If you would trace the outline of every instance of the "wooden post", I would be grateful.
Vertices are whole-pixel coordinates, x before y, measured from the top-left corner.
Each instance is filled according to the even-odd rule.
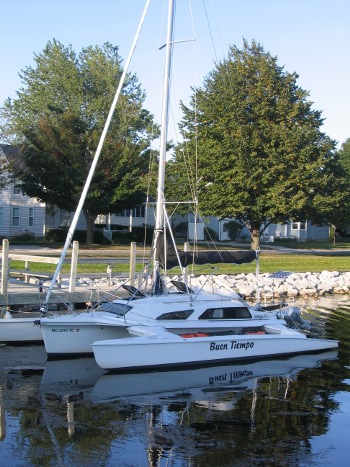
[[[76,279],[77,269],[78,258],[79,246],[79,242],[77,241],[73,241],[72,253],[71,262],[71,268],[69,286],[69,292],[75,292]]]
[[[9,252],[9,243],[8,239],[3,239],[2,246],[2,266],[1,287],[1,294],[6,295],[7,295],[8,289],[9,264],[8,254]]]
[[[130,252],[130,275],[129,280],[131,285],[134,285],[135,280],[136,262],[136,243],[134,242],[131,243]]]
[[[108,276],[107,279],[107,285],[110,286],[112,285],[112,268],[111,264],[108,264],[107,267],[106,271]]]
[[[24,267],[25,271],[28,271],[28,273],[30,269],[29,265],[29,261],[26,260],[24,263]],[[30,276],[26,274],[24,274],[24,279],[26,283],[29,283],[30,280]]]

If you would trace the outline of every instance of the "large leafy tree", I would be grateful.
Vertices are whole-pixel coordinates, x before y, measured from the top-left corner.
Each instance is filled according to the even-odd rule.
[[[182,105],[183,113],[181,128],[184,141],[177,148],[174,160],[170,165],[169,171],[172,175],[169,186],[172,192],[182,196],[189,191],[188,178],[183,167],[196,167],[196,184],[191,185],[198,191],[199,206],[202,214],[236,218],[251,230],[253,248],[258,248],[260,235],[270,223],[281,223],[307,219],[320,224],[332,222],[341,215],[349,217],[349,182],[338,158],[334,141],[321,132],[322,119],[320,111],[314,110],[306,92],[297,85],[298,74],[287,72],[277,63],[277,59],[264,51],[263,47],[254,41],[250,44],[245,40],[241,50],[234,46],[229,49],[228,58],[217,64],[205,80],[201,88],[195,89],[189,106]]]
[[[9,161],[7,156],[8,148],[12,148],[10,147],[12,146],[2,145],[0,147],[0,190],[5,189],[9,182],[10,182],[9,167]]]
[[[21,157],[14,169],[16,177],[21,179],[23,193],[69,211],[75,210],[105,123],[113,98],[123,70],[117,48],[108,43],[100,47],[86,47],[77,55],[72,49],[55,40],[48,43],[42,53],[35,55],[35,66],[26,68],[21,74],[23,86],[17,93],[17,99],[5,101],[1,111],[3,116],[2,137],[7,136],[7,140],[21,147]],[[148,154],[153,133],[152,115],[142,107],[145,96],[135,75],[128,74],[104,144],[99,162],[83,209],[88,225],[87,243],[92,240],[93,225],[96,215],[117,212],[126,207],[132,207],[140,203],[144,196],[143,178],[148,168]]]
[[[348,138],[342,145],[340,151],[339,150],[340,161],[342,165],[347,172],[350,179],[350,138]]]

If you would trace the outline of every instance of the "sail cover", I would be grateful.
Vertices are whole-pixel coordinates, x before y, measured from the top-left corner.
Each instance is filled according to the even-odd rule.
[[[174,246],[167,240],[166,253],[164,246],[164,234],[159,232],[156,245],[156,259],[163,268],[171,269],[176,266],[179,266],[178,258],[179,257],[182,268],[194,264],[201,265],[206,264],[229,263],[240,264],[253,262],[257,257],[257,252],[253,250],[247,250],[239,251],[241,250],[208,251],[190,252],[178,251],[178,257],[177,256]]]

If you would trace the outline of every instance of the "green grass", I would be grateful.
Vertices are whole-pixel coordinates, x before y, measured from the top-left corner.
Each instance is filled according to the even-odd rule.
[[[262,246],[266,246],[273,245],[289,248],[303,250],[309,249],[314,250],[322,249],[325,250],[331,250],[329,251],[340,249],[350,249],[350,241],[336,241],[335,243],[331,242],[311,242],[281,241],[276,241],[272,244],[262,242]]]
[[[294,272],[320,272],[324,270],[333,271],[350,271],[350,256],[326,256],[314,254],[313,255],[283,254],[271,254],[264,252],[260,255],[259,264],[259,268],[261,273],[267,272],[271,273],[283,270]],[[189,270],[195,274],[207,274],[213,272],[216,274],[234,274],[255,272],[255,262],[241,265],[224,264],[220,264],[209,266],[196,266],[192,269],[190,266]],[[95,263],[78,264],[78,273],[106,273],[107,264]],[[35,272],[44,272],[53,273],[55,270],[55,265],[43,263],[30,263],[30,271]],[[112,259],[113,273],[124,272],[129,273],[129,263],[113,265]],[[24,261],[11,261],[11,269],[24,269]],[[69,274],[70,270],[70,264],[63,264],[62,273]],[[179,272],[179,268],[175,268],[169,272],[176,274]],[[142,265],[136,265],[137,272],[142,269]]]

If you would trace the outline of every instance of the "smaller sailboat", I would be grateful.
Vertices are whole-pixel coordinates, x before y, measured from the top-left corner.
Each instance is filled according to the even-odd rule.
[[[35,317],[32,312],[28,313],[24,316],[14,317],[8,310],[2,319],[0,317],[0,342],[8,344],[26,344],[43,343],[43,338],[40,323],[40,316],[39,314]]]

